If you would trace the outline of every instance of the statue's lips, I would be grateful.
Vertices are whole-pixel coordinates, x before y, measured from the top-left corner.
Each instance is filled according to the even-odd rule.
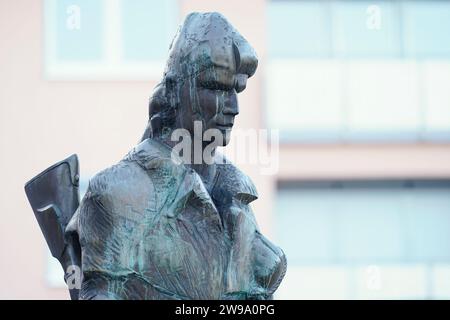
[[[216,125],[217,128],[222,129],[231,129],[233,127],[233,123],[226,124],[222,124],[218,123]]]

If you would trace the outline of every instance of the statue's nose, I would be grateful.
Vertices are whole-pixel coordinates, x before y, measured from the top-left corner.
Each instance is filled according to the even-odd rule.
[[[244,74],[237,74],[236,77],[236,84],[235,88],[237,93],[239,93],[243,91],[246,87],[247,79],[248,79],[248,75]]]
[[[237,97],[237,96],[233,89],[233,94],[231,94],[227,96],[226,101],[224,101],[224,106],[223,111],[222,111],[224,115],[230,115],[235,116],[239,114],[239,109]]]

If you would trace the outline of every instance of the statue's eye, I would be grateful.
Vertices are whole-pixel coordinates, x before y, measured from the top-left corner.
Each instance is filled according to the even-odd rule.
[[[206,81],[201,83],[201,87],[206,89],[213,90],[220,90],[220,87],[218,83],[214,81]]]
[[[209,82],[207,83],[203,86],[203,87],[210,90],[219,90],[221,89],[219,85],[217,83],[213,82]]]
[[[201,88],[202,87],[206,89],[218,91],[229,91],[233,89],[231,86],[228,86],[222,83],[217,82],[213,81],[209,81],[211,82],[206,82],[201,84]]]

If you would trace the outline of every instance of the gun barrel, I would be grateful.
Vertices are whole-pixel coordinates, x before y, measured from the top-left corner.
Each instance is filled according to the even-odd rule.
[[[66,233],[66,228],[79,205],[79,165],[77,155],[74,154],[69,157],[53,165],[42,172],[25,184],[25,191],[36,218],[53,257],[59,260],[66,275],[69,266],[74,266],[81,267],[81,252],[77,235],[72,232],[68,236]],[[72,299],[78,298],[78,290],[74,290],[69,287],[70,292]]]

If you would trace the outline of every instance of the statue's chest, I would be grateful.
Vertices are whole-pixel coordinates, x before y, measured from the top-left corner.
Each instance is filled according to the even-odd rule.
[[[139,205],[132,210],[139,213],[140,219],[134,220],[134,226],[128,230],[130,239],[127,246],[131,256],[124,257],[123,263],[132,263],[129,267],[146,277],[148,281],[180,296],[202,299],[220,298],[225,293],[248,288],[252,280],[252,245],[256,227],[250,217],[249,207],[237,201],[223,201],[231,199],[224,197],[213,197],[196,176],[188,174],[184,176],[182,182],[165,189],[164,194],[158,194],[158,183],[155,184],[154,192],[144,192]],[[147,199],[146,194],[157,194],[153,199]],[[153,176],[152,181],[159,182]]]
[[[129,229],[123,227],[122,231],[127,233],[122,244],[125,248],[120,252],[124,253],[122,261],[129,268],[144,276],[150,283],[154,283],[168,292],[172,292],[182,297],[184,296],[198,299],[219,298],[226,289],[226,276],[231,254],[231,241],[222,223],[220,215],[215,207],[194,195],[188,195],[187,198],[179,197],[175,200],[166,202],[155,211],[147,208],[141,209],[140,219],[135,219]]]
[[[204,205],[196,199],[189,199],[184,205],[182,211],[175,215],[164,214],[149,228],[144,231],[138,245],[135,244],[136,268],[156,283],[171,292],[197,299],[214,298],[220,298],[224,293],[250,287],[251,279],[251,248],[255,228],[246,221],[245,215],[237,213],[240,209],[232,205],[226,206],[220,206],[221,211],[210,212],[210,207]]]

